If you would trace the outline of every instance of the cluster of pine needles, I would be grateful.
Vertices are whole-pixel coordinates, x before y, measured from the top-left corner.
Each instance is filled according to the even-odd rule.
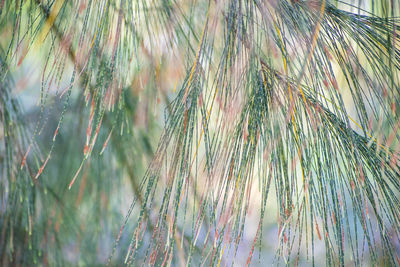
[[[345,0],[141,0],[135,1],[113,0],[2,0],[0,4],[0,176],[0,265],[90,265],[97,264],[147,266],[265,264],[264,253],[273,247],[273,264],[380,265],[400,265],[400,2],[380,0],[349,1]],[[275,226],[274,239],[266,229],[266,222],[272,219]]]

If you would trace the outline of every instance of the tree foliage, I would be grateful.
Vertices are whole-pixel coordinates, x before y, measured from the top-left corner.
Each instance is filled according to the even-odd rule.
[[[0,4],[1,85],[0,104],[0,193],[0,259],[2,264],[81,265],[103,264],[116,265],[227,265],[261,263],[268,244],[275,250],[274,264],[381,265],[399,265],[400,198],[400,79],[400,2],[380,0],[347,1],[331,0],[229,0],[204,1],[169,0],[139,1],[45,0],[15,1],[3,0]],[[275,221],[275,240],[269,238],[265,223],[269,220]]]

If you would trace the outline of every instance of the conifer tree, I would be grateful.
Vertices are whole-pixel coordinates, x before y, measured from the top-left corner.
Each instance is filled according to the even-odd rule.
[[[278,264],[297,265],[400,265],[400,195],[400,0],[151,0],[73,0],[2,0],[0,4],[0,228],[0,265],[36,265],[137,265],[141,266]]]

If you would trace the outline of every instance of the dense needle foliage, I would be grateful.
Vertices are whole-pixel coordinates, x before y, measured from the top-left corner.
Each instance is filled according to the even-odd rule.
[[[400,257],[400,0],[196,0],[98,0],[2,0],[0,8],[0,265],[105,265],[234,265],[253,264],[400,265]]]

